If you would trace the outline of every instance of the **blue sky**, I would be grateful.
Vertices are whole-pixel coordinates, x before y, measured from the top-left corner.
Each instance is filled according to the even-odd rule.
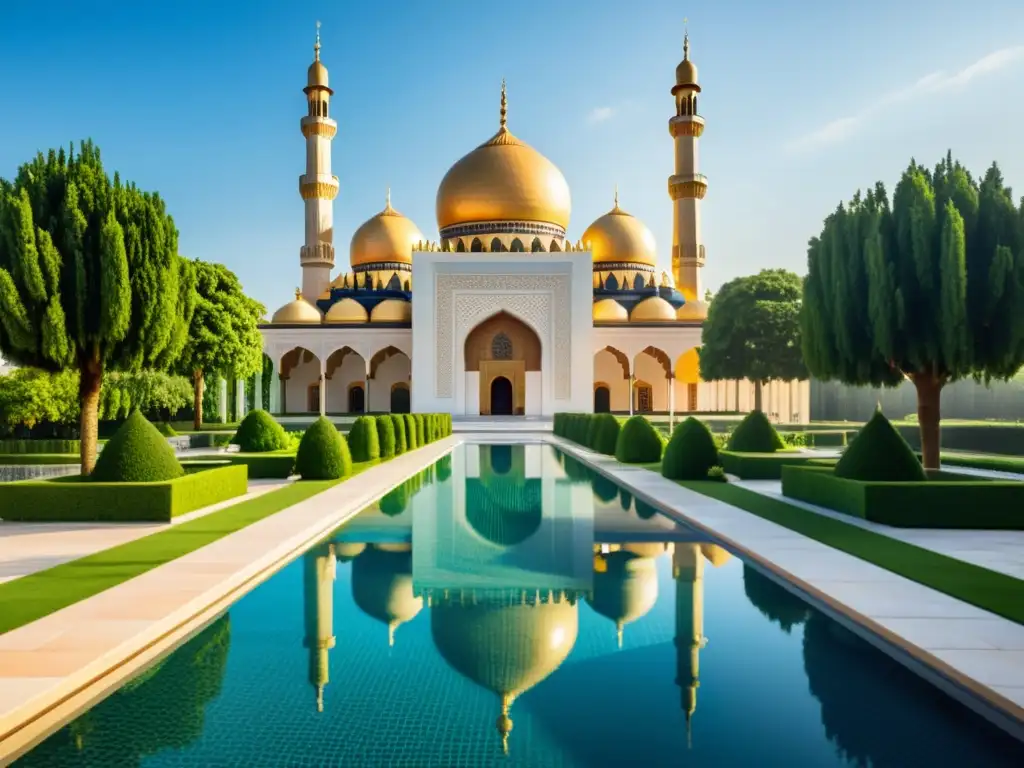
[[[510,128],[562,168],[573,194],[572,238],[610,208],[616,183],[623,207],[644,220],[657,239],[663,269],[668,269],[672,219],[665,181],[672,168],[672,146],[666,125],[674,104],[669,91],[681,52],[684,16],[688,16],[693,58],[700,68],[706,126],[700,158],[710,186],[704,204],[705,284],[714,289],[726,279],[773,265],[804,272],[807,242],[836,203],[881,178],[890,188],[912,155],[931,165],[949,148],[979,174],[995,158],[1019,196],[1024,187],[1024,4],[1017,0],[797,1],[721,0],[690,4],[660,0],[520,0],[514,3],[426,0],[303,2],[69,1],[7,4],[0,12],[0,176],[8,177],[36,151],[91,136],[101,146],[108,169],[164,196],[181,232],[182,254],[225,263],[239,274],[248,291],[272,309],[288,300],[298,277],[304,218],[296,184],[305,160],[298,122],[305,108],[302,90],[318,18],[322,23],[323,54],[335,93],[331,111],[340,124],[332,155],[342,188],[335,205],[337,266],[347,263],[349,238],[358,224],[381,209],[389,185],[394,205],[434,239],[436,187],[449,166],[496,130],[501,77],[508,79]]]

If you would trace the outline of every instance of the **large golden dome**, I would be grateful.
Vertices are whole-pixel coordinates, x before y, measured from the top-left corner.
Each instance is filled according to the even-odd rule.
[[[656,262],[656,245],[653,234],[642,222],[619,207],[617,193],[613,209],[593,222],[586,230],[581,238],[585,248],[591,252],[594,263],[634,263],[654,267]]]
[[[353,235],[350,246],[350,264],[354,268],[369,264],[392,263],[411,265],[412,251],[417,243],[425,241],[424,237],[413,222],[391,207],[389,191],[385,208],[360,226]]]
[[[551,224],[564,230],[568,227],[571,207],[569,187],[560,170],[549,160],[509,131],[505,120],[506,104],[503,86],[501,123],[498,133],[456,162],[445,175],[438,189],[436,205],[438,227],[442,230],[455,225],[478,222],[519,221]]]
[[[630,322],[673,322],[677,320],[676,311],[669,302],[659,296],[651,296],[642,300],[635,305],[630,315]]]

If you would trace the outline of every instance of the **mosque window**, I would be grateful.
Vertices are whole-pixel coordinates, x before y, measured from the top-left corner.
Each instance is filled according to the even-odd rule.
[[[465,252],[466,250],[465,246],[464,241],[460,239],[458,242],[456,249],[457,252]]]
[[[321,106],[321,116],[327,117],[328,113],[326,100],[323,100],[320,102]]]
[[[522,242],[519,238],[515,238],[512,242],[510,248],[510,252],[524,252],[525,250],[524,246]]]
[[[482,243],[479,238],[474,238],[471,244],[470,252],[483,252],[483,247]]]
[[[645,287],[645,283],[644,278],[642,274],[638,274],[634,277],[633,286],[634,290],[640,291]]]
[[[500,332],[493,337],[492,346],[492,358],[495,360],[508,360],[512,359],[513,349],[511,340],[504,332]]]
[[[532,242],[531,249],[532,252],[542,252],[544,249],[539,237],[535,237]]]
[[[552,239],[549,250],[552,252],[558,252],[561,250],[557,241],[557,240]]]
[[[498,252],[502,251],[502,246],[501,242],[499,238],[496,237],[491,240],[490,251],[493,252]]]

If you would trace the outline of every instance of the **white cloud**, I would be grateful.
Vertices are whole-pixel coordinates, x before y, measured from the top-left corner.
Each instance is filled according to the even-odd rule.
[[[596,124],[604,122],[612,118],[616,113],[616,108],[609,106],[603,106],[592,109],[587,116],[587,122],[590,124]]]
[[[858,112],[829,122],[820,128],[789,143],[786,148],[791,152],[803,152],[816,150],[825,146],[841,142],[853,134],[860,124],[883,109],[927,94],[961,88],[976,79],[1003,69],[1024,57],[1024,45],[995,50],[961,70],[951,73],[939,71],[928,74],[910,85],[884,94]]]

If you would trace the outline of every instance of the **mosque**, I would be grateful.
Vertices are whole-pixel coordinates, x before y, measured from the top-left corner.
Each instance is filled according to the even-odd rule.
[[[708,309],[700,282],[706,254],[701,234],[701,208],[709,182],[699,170],[698,147],[706,122],[697,109],[701,91],[687,36],[671,90],[675,106],[668,122],[674,148],[674,168],[667,181],[673,219],[670,274],[657,271],[658,249],[651,231],[617,201],[574,240],[569,235],[571,200],[568,182],[555,164],[510,131],[506,90],[502,82],[497,132],[454,164],[440,181],[436,199],[437,239],[431,240],[393,206],[389,190],[383,209],[363,223],[350,238],[349,267],[335,274],[333,203],[341,183],[331,170],[332,141],[337,132],[318,30],[306,86],[307,112],[299,124],[306,143],[306,166],[298,187],[305,206],[305,244],[300,248],[301,288],[261,327],[265,352],[273,366],[269,410],[280,415],[437,411],[462,416],[518,415],[547,417],[559,411],[676,412],[750,411],[755,389],[750,382],[700,381],[697,350]],[[772,382],[765,390],[764,410],[782,422],[806,422],[809,411],[809,383]]]

